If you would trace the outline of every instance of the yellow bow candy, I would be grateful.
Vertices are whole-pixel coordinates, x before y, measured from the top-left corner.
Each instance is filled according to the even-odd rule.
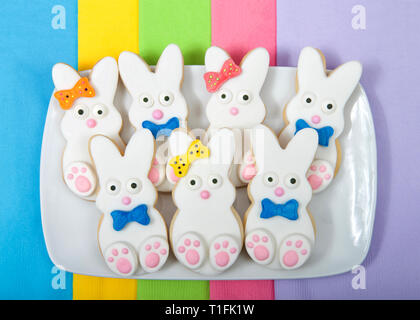
[[[209,156],[209,149],[201,143],[202,142],[198,139],[193,141],[189,147],[186,153],[172,158],[169,163],[174,170],[174,174],[178,177],[183,177],[187,174],[189,167],[194,160],[208,158]]]

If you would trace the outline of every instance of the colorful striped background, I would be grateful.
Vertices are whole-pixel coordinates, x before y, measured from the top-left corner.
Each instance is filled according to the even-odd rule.
[[[407,160],[419,158],[419,148],[408,148],[419,144],[418,78],[420,48],[417,31],[420,27],[418,16],[419,1],[400,1],[397,6],[395,0],[252,0],[59,0],[27,1],[29,0],[0,1],[0,98],[0,169],[0,299],[243,299],[247,298],[276,299],[419,299],[420,278],[418,271],[420,256],[416,240],[420,223],[415,195],[419,193],[418,163]],[[332,277],[313,279],[273,281],[257,281],[220,281],[202,282],[172,281],[125,281],[78,276],[60,271],[49,259],[43,238],[39,202],[39,164],[43,127],[52,90],[51,67],[60,60],[82,70],[91,67],[94,62],[105,55],[117,56],[122,49],[139,52],[151,63],[155,62],[163,47],[170,42],[180,43],[187,64],[202,64],[204,50],[213,43],[227,48],[237,61],[250,48],[261,44],[270,50],[272,64],[295,67],[301,47],[308,45],[323,48],[329,69],[351,59],[360,59],[364,67],[362,82],[370,101],[377,134],[378,160],[378,204],[372,246],[364,265],[367,271],[367,290],[354,290],[351,283],[354,275],[350,272]],[[355,29],[352,25],[355,7],[365,7],[367,18],[367,29]],[[65,9],[65,29],[53,29],[52,22],[58,11]]]
[[[155,63],[164,47],[170,43],[178,43],[184,55],[185,64],[203,64],[205,50],[213,44],[221,46],[228,50],[238,63],[247,50],[264,45],[270,52],[272,65],[276,60],[276,0],[270,0],[164,0],[97,0],[61,1],[57,8],[57,2],[48,0],[29,7],[24,0],[1,3],[0,10],[5,18],[0,21],[0,30],[9,35],[2,40],[0,54],[2,74],[10,74],[0,91],[6,106],[0,109],[0,116],[12,126],[0,129],[5,139],[0,144],[0,150],[5,150],[11,142],[15,145],[20,141],[25,141],[25,148],[16,148],[10,158],[0,157],[0,165],[9,169],[12,175],[8,185],[0,187],[11,197],[0,197],[1,208],[14,213],[0,219],[0,230],[11,230],[0,234],[0,244],[10,244],[2,249],[2,256],[9,258],[0,260],[0,298],[45,299],[274,299],[274,281],[144,281],[99,278],[66,273],[53,266],[48,257],[43,240],[40,217],[38,186],[39,158],[43,125],[51,92],[53,88],[50,74],[52,65],[57,62],[65,62],[81,70],[91,68],[96,61],[105,56],[117,57],[121,51],[128,50],[139,53],[151,64]],[[65,9],[65,29],[55,29],[52,24],[53,18]],[[18,133],[9,129],[14,127],[26,127]],[[28,198],[22,202],[22,193]]]

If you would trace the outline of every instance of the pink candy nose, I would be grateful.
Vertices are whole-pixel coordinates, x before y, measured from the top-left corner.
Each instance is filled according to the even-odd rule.
[[[209,191],[205,190],[204,190],[202,191],[201,191],[200,195],[202,199],[207,199],[211,196],[210,195]]]
[[[318,115],[314,115],[311,119],[312,123],[317,124],[321,121],[321,119]]]
[[[125,205],[129,205],[131,202],[131,198],[126,196],[127,197],[123,197],[122,199],[122,203]]]
[[[93,128],[96,127],[97,123],[96,120],[90,118],[90,119],[87,120],[86,124],[89,128]]]
[[[154,110],[152,114],[153,118],[157,120],[160,120],[163,116],[163,112],[161,110],[157,109],[158,110]]]
[[[237,115],[239,112],[238,108],[234,107],[233,106],[230,110],[230,113],[233,115]]]
[[[276,196],[280,197],[284,195],[284,193],[285,193],[283,188],[281,187],[277,187],[274,192]]]

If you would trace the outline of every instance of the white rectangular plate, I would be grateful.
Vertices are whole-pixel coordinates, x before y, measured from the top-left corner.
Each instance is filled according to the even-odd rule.
[[[368,251],[371,239],[375,212],[377,171],[376,166],[376,146],[373,122],[367,97],[359,85],[346,106],[346,128],[340,138],[342,149],[342,164],[337,176],[332,184],[326,191],[314,196],[309,206],[316,222],[317,238],[312,256],[302,268],[292,271],[276,271],[265,268],[252,262],[244,250],[236,263],[226,272],[216,277],[201,276],[185,268],[171,255],[163,268],[158,272],[135,277],[145,279],[275,279],[319,277],[341,273],[348,271],[354,266],[362,263]],[[98,224],[101,214],[96,208],[94,203],[79,199],[68,190],[61,176],[61,157],[65,142],[60,130],[60,123],[63,113],[56,100],[52,96],[45,124],[42,148],[40,174],[41,211],[44,235],[49,255],[54,264],[67,271],[80,274],[107,277],[117,277],[107,267],[98,248],[97,237]],[[265,123],[278,133],[283,126],[282,112],[286,102],[295,94],[295,68],[281,67],[270,67],[267,79],[261,94],[268,111]],[[209,97],[203,82],[204,66],[185,66],[183,91],[189,106],[190,112],[188,122],[189,128],[207,128],[208,124],[204,110]],[[131,104],[131,98],[120,82],[114,104],[121,110],[125,124],[122,135],[127,142],[132,130],[128,124],[126,107]],[[157,205],[168,225],[175,210],[171,195],[160,193]],[[246,188],[239,188],[237,194],[237,199],[234,206],[242,216],[249,205]]]

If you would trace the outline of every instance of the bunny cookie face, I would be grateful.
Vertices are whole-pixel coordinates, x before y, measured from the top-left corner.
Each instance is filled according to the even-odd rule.
[[[171,152],[178,155],[175,159],[170,161],[177,170],[179,165],[180,171],[174,171],[181,176],[173,191],[173,197],[178,210],[172,221],[171,228],[172,245],[177,259],[188,268],[203,274],[217,274],[229,268],[236,260],[242,246],[242,226],[239,218],[232,208],[235,197],[235,189],[229,178],[229,173],[234,151],[234,140],[233,133],[227,129],[220,129],[212,138],[207,147],[202,146],[197,140],[193,141],[185,132],[175,131],[169,139]],[[181,170],[184,163],[188,170]],[[198,156],[194,157],[195,150]],[[188,154],[193,160],[188,159]]]
[[[195,208],[202,206],[211,206],[216,205],[228,208],[233,204],[235,197],[235,189],[229,179],[228,175],[233,156],[232,140],[228,139],[223,141],[220,137],[230,137],[232,132],[224,128],[218,135],[213,137],[208,144],[208,148],[210,157],[196,160],[191,163],[185,176],[180,179],[173,193],[174,200],[179,210]],[[171,151],[175,154],[182,154],[187,151],[184,147],[193,145],[193,139],[188,135],[181,131],[176,131],[173,138],[170,138],[170,145]],[[182,199],[190,199],[188,202]]]
[[[61,123],[61,129],[63,134],[67,141],[74,139],[88,139],[93,136],[99,134],[112,137],[118,134],[122,126],[122,120],[120,114],[113,103],[118,81],[118,68],[115,59],[107,57],[101,60],[94,66],[90,75],[89,84],[94,90],[94,95],[90,97],[82,96],[74,100],[72,105],[65,113]],[[69,89],[84,90],[89,88],[83,87],[75,87],[81,79],[80,74],[68,65],[61,63],[57,63],[53,68],[52,74],[54,83],[57,90],[70,91]]]
[[[185,123],[188,113],[186,101],[181,91],[181,86],[183,78],[183,58],[179,47],[173,44],[169,44],[164,50],[157,64],[154,72],[151,71],[147,63],[134,53],[128,52],[121,53],[119,60],[119,66],[122,79],[133,100],[132,104],[129,110],[129,119],[131,123],[136,129],[145,128],[151,130],[156,139],[160,135],[169,135],[172,130],[181,127],[185,127]]]
[[[210,123],[210,127],[217,128],[225,127],[232,128],[249,128],[261,123],[264,119],[266,114],[266,110],[263,102],[260,96],[260,92],[266,77],[269,65],[269,55],[265,48],[257,48],[249,52],[242,60],[240,66],[237,66],[225,51],[217,47],[212,47],[207,50],[205,57],[205,64],[207,72],[204,77],[206,86],[209,92],[213,93],[206,107],[206,113]]]
[[[92,138],[90,145],[91,154],[99,176],[100,190],[95,204],[104,214],[99,227],[98,239],[102,254],[109,268],[114,272],[122,276],[129,276],[137,272],[139,264],[145,272],[155,272],[163,266],[168,256],[169,250],[165,223],[159,213],[154,207],[157,196],[157,192],[148,178],[148,174],[154,153],[154,139],[150,131],[141,128],[131,138],[123,156],[111,140],[103,136],[96,136]]]
[[[275,269],[294,269],[303,265],[310,255],[314,244],[314,228],[306,208],[312,196],[312,191],[305,175],[312,161],[317,148],[317,134],[314,129],[306,128],[298,132],[285,149],[281,148],[276,137],[272,131],[263,125],[259,125],[255,129],[252,139],[253,152],[256,158],[258,173],[249,184],[248,190],[252,203],[246,214],[246,238],[245,242],[247,251],[250,256],[256,263],[268,266]]]
[[[100,190],[96,202],[99,209],[103,212],[109,212],[118,209],[130,210],[140,204],[145,204],[149,206],[153,206],[157,197],[155,188],[148,178],[148,174],[154,152],[154,144],[153,137],[149,131],[143,129],[133,135],[126,149],[124,157],[114,143],[104,136],[97,136],[91,139],[91,153],[99,176]]]
[[[347,62],[327,75],[325,68],[325,60],[321,53],[317,50],[310,47],[305,47],[301,52],[299,59],[297,70],[298,91],[295,97],[288,103],[286,111],[287,121],[296,126],[296,129],[309,126],[318,129],[330,127],[333,129],[328,132],[326,139],[330,137],[334,139],[340,135],[344,127],[344,107],[358,83],[361,76],[362,70],[361,64],[356,61]],[[305,122],[296,123],[301,119]],[[324,144],[328,144],[328,140]]]

